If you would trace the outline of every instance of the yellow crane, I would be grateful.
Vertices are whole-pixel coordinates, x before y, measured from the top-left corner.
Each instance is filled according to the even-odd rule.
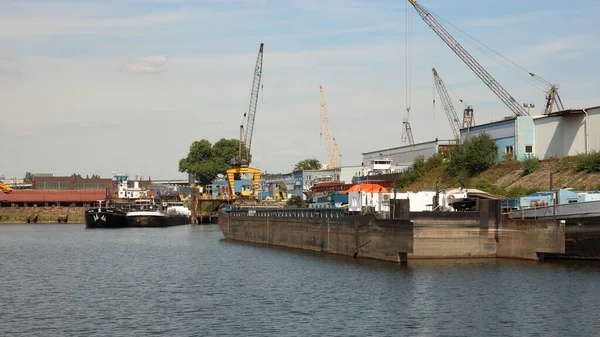
[[[7,193],[7,194],[12,192],[13,190],[12,188],[6,185],[1,182],[0,183],[0,189],[3,193]]]
[[[324,93],[322,85],[320,85],[320,97],[321,109],[322,127],[322,131],[321,136],[324,136],[327,155],[328,157],[327,168],[337,168],[339,164],[338,161],[338,146],[336,142],[334,137],[332,138],[330,130],[329,122],[326,104]]]
[[[251,184],[251,189],[243,189],[240,194],[240,197],[258,199],[258,189],[261,172],[259,169],[249,167],[251,146],[258,98],[261,85],[263,58],[263,52],[264,44],[261,43],[256,61],[248,111],[244,113],[242,123],[240,126],[239,157],[237,162],[232,169],[227,170],[227,178],[231,199],[236,199],[235,184],[236,176],[240,178],[244,176],[252,178],[238,180],[248,180]],[[244,119],[246,124],[244,127]]]

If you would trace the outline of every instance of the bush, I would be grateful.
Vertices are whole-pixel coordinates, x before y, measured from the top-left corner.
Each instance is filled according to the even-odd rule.
[[[561,157],[559,160],[558,170],[557,170],[558,172],[563,171],[568,171],[571,167],[570,160],[569,162],[569,157]]]
[[[498,157],[497,152],[497,148],[493,139],[487,134],[484,133],[467,139],[464,143],[458,143],[451,153],[447,168],[447,174],[452,177],[470,177],[486,170],[498,161]]]
[[[301,196],[297,195],[293,195],[288,199],[287,204],[287,205],[291,205],[300,208],[305,206],[305,202]]]
[[[506,152],[503,156],[503,162],[514,162],[514,157],[513,153],[509,152]]]
[[[395,184],[396,188],[403,189],[407,187],[422,177],[427,173],[434,169],[443,165],[443,157],[441,154],[437,154],[425,160],[423,156],[417,157],[411,166],[404,172],[400,175]]]
[[[532,156],[522,160],[523,168],[523,176],[529,175],[538,169],[540,162],[539,158],[535,157],[536,156]]]
[[[576,172],[600,172],[600,152],[593,151],[591,153],[578,155],[576,159],[577,166],[576,164]]]

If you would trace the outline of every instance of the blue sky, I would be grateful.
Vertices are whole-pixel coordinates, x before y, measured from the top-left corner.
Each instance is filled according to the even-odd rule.
[[[286,171],[302,158],[316,157],[325,162],[326,155],[320,135],[319,84],[324,86],[332,134],[337,139],[344,165],[361,164],[361,153],[401,145],[402,118],[406,117],[405,35],[407,2],[400,0],[288,0],[208,0],[0,1],[0,98],[3,108],[4,129],[0,136],[5,159],[0,166],[0,175],[21,177],[25,171],[111,175],[113,171],[167,179],[184,176],[176,171],[178,160],[186,155],[192,141],[205,138],[213,142],[221,138],[237,138],[240,119],[247,106],[253,68],[260,42],[265,42],[264,89],[259,102],[252,148],[255,166],[270,172]],[[419,2],[440,17],[530,71],[561,85],[561,96],[568,109],[600,105],[597,37],[600,27],[595,15],[600,9],[598,1],[454,1],[430,0]],[[448,86],[474,108],[477,124],[511,115],[508,109],[424,23],[413,8],[408,6],[411,23],[411,123],[416,142],[453,137],[439,98],[434,109],[431,67],[435,67]],[[455,30],[449,29],[473,56],[520,102],[536,102],[535,115],[544,102],[544,91],[519,78],[466,43]]]

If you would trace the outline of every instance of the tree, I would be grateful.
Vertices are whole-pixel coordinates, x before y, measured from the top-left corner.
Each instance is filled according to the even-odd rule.
[[[316,170],[321,169],[322,165],[318,159],[313,158],[311,159],[305,159],[300,161],[295,165],[294,170],[295,171],[312,170]]]
[[[305,206],[305,202],[301,196],[297,195],[293,195],[288,199],[287,204],[287,205],[296,206],[297,208],[301,208]]]
[[[82,174],[79,174],[73,173],[71,176],[78,179],[83,179],[81,175]]]
[[[498,161],[497,147],[493,139],[487,133],[483,133],[476,136],[471,137],[462,143],[458,143],[451,153],[449,162],[447,168],[447,172],[450,176],[457,177],[467,178],[482,172],[486,170]]]
[[[191,144],[189,152],[187,156],[179,161],[179,171],[193,174],[198,182],[203,186],[210,184],[216,177],[220,173],[225,174],[227,170],[232,167],[232,164],[239,155],[239,140],[235,139],[225,139],[223,138],[213,145],[208,140],[204,139],[199,141],[195,141]]]
[[[33,180],[34,175],[30,172],[26,172],[25,177],[24,175],[23,181],[24,183],[31,184]]]

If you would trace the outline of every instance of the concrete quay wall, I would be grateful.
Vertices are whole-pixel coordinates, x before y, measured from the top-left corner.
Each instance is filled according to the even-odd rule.
[[[377,219],[372,215],[361,215],[336,218],[319,218],[232,216],[225,215],[219,216],[219,225],[225,237],[229,239],[324,252],[351,256],[403,262],[407,259],[444,258],[510,258],[536,260],[541,259],[547,254],[565,254],[565,233],[564,226],[552,220],[524,220],[506,219],[500,213],[499,203],[492,201],[482,201],[478,212],[410,212],[410,220],[388,219]]]
[[[412,249],[412,224],[406,220],[384,220],[376,219],[372,216],[351,216],[340,218],[267,218],[251,216],[219,216],[219,225],[226,238],[235,240],[309,250],[349,256],[355,256],[392,261],[405,260],[407,255]]]

